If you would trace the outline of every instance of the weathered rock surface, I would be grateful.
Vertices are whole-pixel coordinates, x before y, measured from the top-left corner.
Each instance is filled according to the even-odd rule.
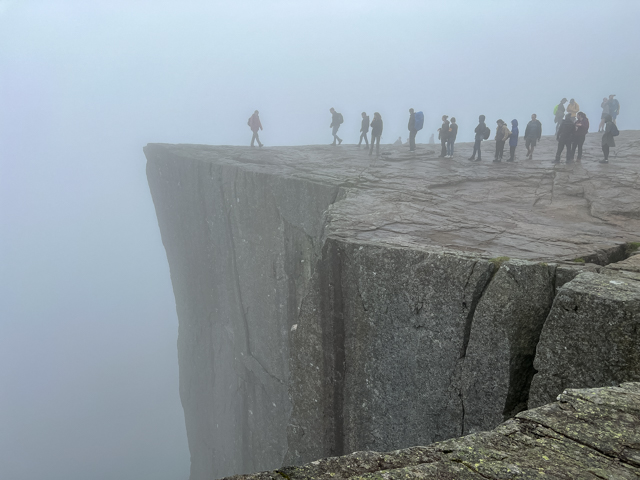
[[[640,479],[640,383],[626,383],[618,386],[595,389],[567,390],[560,395],[557,402],[521,413],[491,431],[473,434],[427,446],[420,446],[383,453],[369,451],[359,452],[341,457],[325,458],[300,467],[287,467],[274,471],[242,476],[228,477],[228,480],[342,480],[479,479],[503,480],[508,479]]]
[[[191,480],[269,469],[364,449],[385,450],[432,442],[494,427],[530,404],[529,385],[543,385],[543,367],[534,362],[539,337],[557,339],[574,333],[547,324],[562,293],[593,277],[631,277],[639,273],[610,267],[609,262],[629,262],[626,242],[637,240],[640,226],[639,156],[621,146],[609,167],[600,165],[587,155],[581,165],[552,167],[545,155],[555,143],[545,137],[536,152],[542,160],[499,165],[467,163],[470,145],[457,145],[461,159],[444,160],[387,146],[379,159],[351,146],[251,148],[153,144],[146,147],[148,178],[169,263],[180,323],[178,344],[181,394],[192,460]],[[620,145],[637,145],[638,132],[621,132]],[[607,384],[631,380],[624,365],[615,378],[609,374]],[[602,289],[601,304],[616,304],[616,294]],[[565,387],[548,384],[543,390],[554,397]],[[588,136],[587,152],[594,151],[599,137]]]

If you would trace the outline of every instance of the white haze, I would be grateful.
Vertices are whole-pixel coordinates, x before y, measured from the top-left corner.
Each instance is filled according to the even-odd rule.
[[[330,143],[330,106],[343,113],[346,121],[340,132],[346,143],[357,142],[360,111],[380,111],[385,122],[383,144],[405,136],[409,107],[426,112],[426,124],[417,141],[426,142],[444,113],[458,118],[460,141],[470,140],[478,114],[486,114],[489,125],[516,117],[523,126],[531,113],[538,113],[547,134],[552,132],[552,108],[563,96],[576,99],[597,128],[602,97],[614,92],[621,102],[620,129],[639,129],[640,94],[637,88],[640,2],[536,1],[351,1],[120,2],[114,1],[4,1],[0,8],[0,478],[15,480],[187,479],[190,459],[178,392],[176,343],[177,322],[167,263],[146,181],[142,147],[149,142],[247,145],[251,135],[245,121],[258,108],[265,128],[260,137],[267,146]]]

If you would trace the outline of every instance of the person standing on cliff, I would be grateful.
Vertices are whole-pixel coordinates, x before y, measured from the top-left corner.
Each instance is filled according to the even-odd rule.
[[[457,136],[458,126],[455,117],[452,117],[451,120],[447,142],[447,154],[444,158],[452,158],[454,151],[454,144]]]
[[[566,112],[571,114],[571,119],[575,122],[577,118],[577,113],[578,113],[580,109],[579,104],[578,105],[574,98],[570,99],[569,103],[566,108]]]
[[[502,162],[504,150],[504,148],[506,141],[510,137],[511,133],[508,128],[505,122],[501,119],[496,121],[497,125],[495,139],[496,144],[494,162],[498,163]]]
[[[565,109],[564,105],[567,101],[567,99],[563,98],[559,104],[554,108],[554,120],[556,124],[556,133],[557,133],[561,123],[562,123],[565,115]]]
[[[375,112],[373,121],[371,123],[371,142],[370,146],[369,155],[372,155],[374,144],[376,144],[376,156],[379,156],[379,150],[380,140],[383,129],[383,122],[380,113]]]
[[[409,137],[409,141],[410,151],[415,151],[416,147],[415,143],[415,139],[417,131],[415,124],[415,113],[413,108],[410,108],[409,111],[410,115],[408,123]]]
[[[530,161],[532,158],[533,152],[537,142],[541,140],[542,129],[541,122],[537,118],[537,114],[531,114],[531,121],[527,124],[524,135],[525,141],[525,145],[527,149],[527,157]]]
[[[475,141],[472,156],[467,160],[471,161],[481,161],[481,142],[485,139],[489,137],[490,133],[486,125],[485,121],[486,117],[483,115],[479,115],[479,122],[478,126],[474,129],[475,135]],[[477,152],[477,160],[475,158]]]
[[[450,123],[447,115],[443,115],[442,120],[443,122],[441,128],[438,129],[439,137],[441,144],[441,152],[438,158],[445,158],[447,154],[447,148],[446,144],[449,136]]]
[[[581,163],[583,145],[585,141],[589,128],[589,121],[586,115],[582,112],[578,112],[577,116],[577,120],[575,124],[576,128],[572,144],[572,150],[571,157],[573,160],[575,154],[577,148],[577,157],[576,161]]]
[[[615,96],[616,95],[611,95],[610,94],[608,103],[609,107],[609,114],[611,115],[613,123],[617,125],[617,117],[619,113],[620,109],[620,105],[618,100],[614,98]]]
[[[602,150],[605,158],[598,163],[604,164],[608,164],[610,162],[608,160],[611,147],[616,147],[614,137],[618,135],[619,131],[614,123],[611,115],[610,114],[605,117],[605,124],[604,133],[602,139]]]
[[[571,156],[572,144],[576,128],[569,112],[567,113],[564,119],[559,126],[556,136],[558,142],[558,146],[555,159],[553,163],[555,164],[559,164],[563,150],[566,146],[567,151],[566,158],[566,163],[569,164],[573,163]]]
[[[333,142],[331,145],[335,146],[337,140],[338,145],[342,143],[342,139],[340,139],[337,135],[338,130],[340,126],[343,122],[343,117],[341,113],[336,112],[333,107],[329,109],[332,115],[332,121],[329,128],[332,128],[332,134],[334,138]]]
[[[370,123],[369,116],[367,116],[366,112],[362,112],[362,120],[360,132],[361,132],[360,141],[359,139],[358,147],[360,147],[363,140],[364,139],[367,148],[369,145],[369,143],[367,138],[367,134],[369,130],[370,126]]]
[[[260,141],[258,131],[263,129],[259,116],[259,112],[257,109],[253,114],[248,121],[248,125],[252,131],[253,134],[250,146],[255,147],[254,142],[257,141],[260,148],[264,145]]]

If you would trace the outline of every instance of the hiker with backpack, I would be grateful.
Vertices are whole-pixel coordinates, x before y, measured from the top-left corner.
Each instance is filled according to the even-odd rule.
[[[598,132],[603,132],[604,130],[605,120],[606,116],[610,114],[609,105],[609,99],[605,97],[602,102],[601,104],[602,112],[601,117],[601,121],[598,128]]]
[[[383,129],[383,122],[380,113],[375,112],[373,121],[371,123],[371,142],[370,146],[369,155],[372,155],[374,144],[376,144],[376,156],[379,156],[379,152],[380,140]]]
[[[454,144],[457,136],[458,126],[455,117],[452,117],[449,129],[449,134],[447,140],[447,154],[444,158],[452,158],[454,151]]]
[[[607,115],[605,118],[605,126],[604,133],[602,139],[602,150],[605,158],[598,163],[607,164],[609,163],[608,159],[610,150],[610,147],[616,147],[614,137],[619,135],[619,131],[613,120],[612,115]]]
[[[264,145],[260,141],[258,131],[263,129],[259,116],[259,112],[257,109],[253,114],[248,120],[247,124],[250,128],[253,134],[250,145],[251,147],[255,147],[254,142],[256,139],[260,148]]]
[[[585,141],[589,128],[589,121],[586,115],[582,112],[578,112],[577,116],[577,120],[575,124],[576,128],[573,139],[572,143],[572,147],[571,158],[573,159],[575,155],[577,148],[577,156],[576,161],[581,163],[583,145]]]
[[[369,116],[366,115],[366,112],[362,112],[362,120],[360,132],[361,132],[360,141],[359,139],[358,147],[360,147],[363,139],[364,139],[367,148],[370,145],[367,138],[367,134],[369,130],[370,125]]]
[[[417,132],[423,128],[424,120],[424,114],[420,111],[415,113],[413,108],[409,109],[410,116],[408,124],[409,136],[410,151],[415,151],[416,147],[415,139]]]
[[[496,148],[495,153],[494,162],[499,163],[502,161],[504,149],[505,144],[507,139],[510,137],[511,133],[503,120],[499,119],[497,122],[497,126],[495,138],[496,144]]]
[[[485,121],[486,117],[483,115],[479,115],[479,122],[478,126],[474,129],[475,135],[475,141],[472,156],[467,160],[471,161],[481,161],[481,142],[489,138],[490,136],[490,129],[486,126]],[[477,152],[477,160],[475,158]]]
[[[513,119],[511,123],[512,123],[512,129],[509,138],[510,156],[507,162],[515,162],[515,153],[518,142],[519,133],[518,122],[516,119]]]
[[[617,122],[616,120],[619,113],[620,107],[620,105],[618,100],[614,98],[617,95],[611,95],[610,94],[608,103],[609,107],[609,114],[611,115],[613,123],[617,126]]]
[[[332,115],[332,121],[329,128],[332,128],[332,134],[334,138],[333,143],[330,145],[335,146],[337,140],[338,145],[342,143],[342,139],[340,139],[337,135],[338,130],[340,126],[343,122],[343,117],[341,113],[336,112],[333,107],[329,109]]]
[[[567,101],[567,99],[563,98],[559,104],[554,108],[554,121],[556,124],[556,134],[564,118],[565,114],[565,109],[564,105]]]
[[[441,152],[438,158],[444,158],[447,154],[447,149],[446,144],[448,139],[449,133],[450,123],[447,115],[443,115],[442,117],[443,125],[438,129],[439,137],[441,144]]]
[[[572,143],[575,131],[575,126],[570,113],[567,113],[564,119],[559,126],[556,136],[558,143],[558,148],[556,153],[556,157],[553,163],[558,165],[564,148],[567,147],[566,161],[567,165],[573,163],[571,156]]]
[[[532,158],[533,152],[537,142],[541,140],[542,129],[541,122],[537,118],[537,114],[531,114],[531,121],[527,125],[524,136],[525,140],[525,145],[527,149],[527,157],[530,161]]]

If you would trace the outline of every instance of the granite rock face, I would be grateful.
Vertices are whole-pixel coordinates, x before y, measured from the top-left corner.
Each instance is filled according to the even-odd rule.
[[[619,386],[595,389],[567,390],[560,395],[557,402],[521,413],[491,431],[472,434],[462,438],[448,440],[428,446],[416,447],[384,453],[364,451],[340,457],[326,458],[298,467],[285,467],[274,471],[242,476],[229,477],[228,480],[359,480],[468,479],[472,480],[537,479],[640,479],[640,383],[627,383]]]
[[[474,164],[459,160],[445,161],[419,149],[416,155],[388,146],[374,159],[354,147],[316,147],[250,148],[152,144],[145,147],[148,178],[170,267],[179,320],[180,388],[192,460],[191,480],[272,469],[361,450],[386,450],[424,444],[491,428],[531,405],[530,390],[554,397],[566,387],[592,385],[554,383],[554,368],[571,361],[570,354],[552,359],[548,369],[540,362],[541,342],[561,345],[573,333],[552,318],[575,286],[606,277],[608,281],[636,282],[637,271],[611,266],[632,263],[628,245],[640,231],[640,194],[634,181],[640,171],[634,154],[619,155],[615,169],[586,160],[572,167],[551,167],[546,160],[503,165]],[[598,373],[606,385],[635,379],[631,356],[613,375]],[[619,301],[616,291],[603,289],[595,301],[602,310]],[[624,330],[639,308],[634,304],[612,333]],[[544,138],[536,152],[550,151],[554,143]],[[615,324],[593,322],[604,334]],[[620,140],[635,141],[635,132],[622,132]],[[470,145],[458,146],[463,158]],[[632,348],[612,341],[611,348]],[[588,136],[587,150],[597,141]],[[615,361],[603,353],[597,359]]]

